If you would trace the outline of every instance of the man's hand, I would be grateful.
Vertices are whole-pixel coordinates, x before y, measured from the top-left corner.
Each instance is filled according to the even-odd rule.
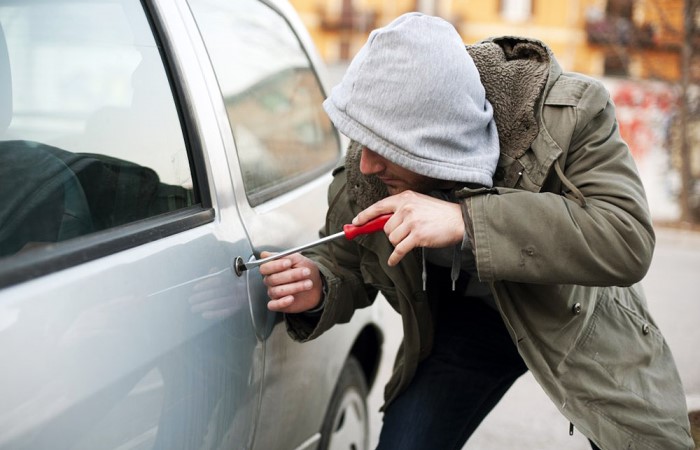
[[[406,191],[386,198],[372,205],[360,213],[353,220],[353,225],[362,225],[373,218],[383,214],[394,213],[385,226],[384,231],[395,248],[388,261],[389,266],[394,266],[407,254],[416,247],[443,248],[461,243],[465,232],[465,228],[460,205],[411,191]]]
[[[264,282],[267,286],[270,299],[268,303],[268,310],[289,313],[298,313],[315,308],[322,299],[322,284],[319,270],[314,262],[298,253],[263,264],[259,268],[261,273],[264,277]],[[273,253],[261,252],[261,258],[273,255]]]

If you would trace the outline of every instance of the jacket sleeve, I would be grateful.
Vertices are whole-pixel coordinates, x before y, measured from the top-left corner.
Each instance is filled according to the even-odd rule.
[[[582,195],[579,201],[557,192],[532,192],[514,189],[502,189],[465,198],[467,227],[471,234],[479,276],[482,281],[510,281],[532,283],[594,285],[601,286],[630,285],[642,279],[650,265],[654,244],[654,235],[643,186],[628,147],[619,134],[614,108],[604,87],[593,81],[580,98],[577,105],[566,111],[575,118],[569,148],[565,148],[559,162],[563,175]],[[558,176],[553,167],[547,177]]]
[[[360,268],[361,259],[358,245],[352,241],[337,239],[325,245],[316,247],[308,251],[304,252],[304,256],[311,258],[318,266],[326,282],[327,292],[324,302],[324,307],[320,315],[298,314],[285,314],[288,334],[294,339],[300,341],[306,341],[316,338],[336,324],[349,322],[355,310],[372,304],[377,294],[377,290],[364,283]],[[337,174],[329,191],[329,202],[340,205],[328,212],[327,226],[319,232],[320,238],[341,231],[343,224],[350,223],[354,216],[347,205],[344,173]],[[339,191],[342,197],[336,202],[331,201]]]

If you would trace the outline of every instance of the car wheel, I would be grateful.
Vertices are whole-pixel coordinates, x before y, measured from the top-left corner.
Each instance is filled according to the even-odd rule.
[[[367,400],[368,390],[364,375],[360,365],[356,358],[350,356],[344,366],[333,394],[322,426],[319,450],[367,450],[369,443],[369,420],[367,410]]]

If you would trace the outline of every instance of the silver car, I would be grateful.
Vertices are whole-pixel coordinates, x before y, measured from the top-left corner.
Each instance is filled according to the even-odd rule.
[[[264,250],[277,251],[315,240],[323,224],[330,173],[342,155],[343,142],[321,108],[324,93],[318,60],[307,34],[289,4],[275,0],[0,0],[0,241],[0,449],[362,449],[368,445],[367,393],[375,378],[383,340],[380,311],[370,307],[315,341],[301,345],[289,339],[281,315],[268,312],[266,291],[258,269],[236,272],[236,258],[248,261]]]

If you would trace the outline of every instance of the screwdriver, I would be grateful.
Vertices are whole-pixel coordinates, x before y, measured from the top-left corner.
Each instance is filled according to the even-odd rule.
[[[259,266],[263,264],[306,249],[344,237],[346,240],[351,240],[358,236],[372,233],[383,230],[384,226],[393,214],[386,214],[377,217],[360,226],[349,224],[343,225],[343,231],[336,233],[304,245],[287,250],[262,259],[250,261],[245,264],[240,256],[236,258],[235,265],[236,273],[240,276],[242,272],[246,271]]]

